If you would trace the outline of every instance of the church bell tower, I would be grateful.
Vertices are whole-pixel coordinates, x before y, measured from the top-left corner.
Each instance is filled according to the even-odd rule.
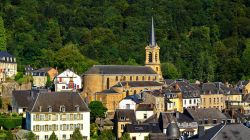
[[[159,74],[160,78],[162,78],[162,75],[160,61],[160,55],[159,50],[160,52],[160,48],[157,44],[155,38],[154,24],[154,20],[152,16],[151,26],[150,43],[145,47],[146,53],[146,55],[145,66],[149,66],[150,67],[158,74]]]

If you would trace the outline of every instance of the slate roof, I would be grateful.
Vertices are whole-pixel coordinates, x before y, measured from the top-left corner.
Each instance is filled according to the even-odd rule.
[[[144,101],[142,100],[140,95],[139,94],[135,94],[133,95],[127,96],[123,99],[129,99],[133,100],[136,104],[138,104]]]
[[[192,85],[186,80],[174,80],[176,81],[172,81],[172,83],[168,83],[168,86],[164,89],[166,93],[167,92],[181,92],[183,96],[183,98],[199,98],[200,96],[200,89]]]
[[[125,130],[125,132],[132,133],[162,133],[158,123],[152,123],[150,124],[127,124]]]
[[[215,108],[200,108],[194,109],[188,108],[184,110],[187,111],[191,118],[195,120],[196,121],[207,119],[224,119],[226,120],[227,118],[221,111]]]
[[[123,81],[125,82],[120,82],[116,85],[114,86],[123,86],[123,87],[127,85],[128,83],[128,86],[133,87],[142,87],[157,86],[162,86],[162,84],[158,82],[154,81],[127,81],[129,82]]]
[[[158,116],[159,115],[155,114],[151,116],[150,117],[143,121],[143,123],[158,123]]]
[[[26,109],[30,112],[40,112],[40,105],[42,108],[41,112],[48,112],[48,107],[51,106],[52,108],[52,112],[60,112],[60,106],[64,106],[65,108],[65,112],[76,112],[76,106],[79,106],[79,111],[84,112],[89,110],[86,103],[84,102],[78,93],[73,93],[75,92],[69,93],[70,92],[65,93],[58,92],[54,93],[39,93],[36,100],[32,102],[28,109]]]
[[[154,107],[152,104],[138,104],[137,109],[136,107],[136,111],[153,111]]]
[[[188,139],[191,140],[201,140],[199,139],[206,140],[241,140],[248,140],[250,137],[250,129],[245,126],[242,124],[220,124],[216,126],[209,129],[205,131],[205,135],[199,138],[198,135],[195,135]]]
[[[37,96],[39,91],[37,90],[33,91],[35,90],[29,91],[31,90],[20,90],[18,91],[13,91],[12,94],[14,100],[18,107],[28,108],[31,102],[36,99]],[[31,93],[32,92],[34,93]]]
[[[0,51],[0,55],[1,59],[3,57],[14,57],[6,51]]]
[[[34,72],[45,72],[45,73],[52,69],[51,67],[46,67],[48,68],[42,68],[35,70],[31,71]]]
[[[136,118],[134,110],[126,109],[117,109],[115,113],[115,117],[116,121],[123,122],[129,122],[136,123]],[[121,118],[125,118],[124,120]]]
[[[87,72],[84,73],[84,75],[93,74],[152,74],[157,75],[157,74],[152,68],[144,66],[138,66],[122,65],[94,65],[94,66],[90,68]]]
[[[233,88],[228,87],[222,83],[220,82],[216,82],[212,83],[210,82],[208,83],[203,83],[201,89],[203,93],[201,94],[240,94],[240,92]]]
[[[97,94],[114,94],[119,93],[111,89],[106,89],[108,90],[104,90],[100,92],[97,92]]]

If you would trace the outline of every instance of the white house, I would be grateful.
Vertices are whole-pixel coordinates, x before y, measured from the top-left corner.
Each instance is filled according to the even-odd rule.
[[[28,108],[26,114],[26,129],[32,131],[36,136],[36,140],[48,140],[53,131],[54,131],[57,136],[59,140],[66,140],[70,139],[71,135],[72,135],[75,128],[79,128],[84,140],[90,140],[90,113],[86,103],[82,99],[78,93],[39,93],[36,99]]]
[[[56,77],[54,81],[55,86],[55,90],[56,92],[65,91],[70,91],[80,89],[82,88],[82,80],[80,76],[73,72],[68,69],[66,70],[57,76]]]
[[[5,78],[8,77],[12,77],[16,75],[17,73],[17,65],[16,58],[7,52],[5,51],[0,51],[0,82],[6,81],[5,80]]]
[[[130,98],[125,98],[119,102],[119,109],[128,109],[135,110],[136,108],[136,102],[134,101]]]
[[[154,115],[154,108],[153,104],[139,104],[137,107],[135,112],[136,116],[136,120],[141,121],[141,122],[147,119],[153,115]]]

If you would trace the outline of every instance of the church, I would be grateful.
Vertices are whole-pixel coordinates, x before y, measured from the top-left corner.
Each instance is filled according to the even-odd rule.
[[[134,82],[134,83],[138,82],[143,83],[139,86],[147,85],[148,82],[159,82],[163,80],[160,63],[160,48],[156,43],[154,27],[154,21],[152,16],[151,26],[150,43],[145,48],[146,55],[145,66],[120,65],[95,65],[85,72],[83,76],[83,90],[85,97],[87,97],[88,101],[99,100],[98,98],[97,100],[96,94],[101,95],[113,93],[121,93],[116,91],[115,91],[111,88],[121,82]],[[154,84],[151,83],[151,86],[154,86]],[[122,95],[124,96],[118,96],[121,97],[121,98],[126,95]],[[124,88],[126,87],[128,86],[124,86]]]

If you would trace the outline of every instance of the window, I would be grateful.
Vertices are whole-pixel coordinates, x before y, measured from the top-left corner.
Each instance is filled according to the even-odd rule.
[[[214,98],[214,104],[216,102],[216,98]]]
[[[132,76],[130,76],[130,81],[132,81]]]
[[[133,135],[132,140],[136,140],[136,137],[134,136]]]
[[[37,136],[35,136],[36,140],[39,140],[39,136],[35,135]]]
[[[48,125],[45,125],[45,131],[48,131]]]
[[[42,106],[39,106],[39,112],[42,112]]]
[[[142,81],[144,81],[145,77],[144,79],[144,75],[142,78]]]
[[[40,114],[39,116],[39,120],[42,121],[44,121],[45,117],[45,115],[44,114]]]
[[[136,94],[136,90],[134,90],[134,94]]]
[[[65,86],[62,86],[62,89],[65,89]]]
[[[153,59],[152,56],[152,52],[149,52],[148,58],[148,62],[151,63]]]
[[[194,99],[194,104],[196,104],[196,99]]]
[[[121,129],[124,130],[125,126],[125,124],[121,124]]]
[[[149,75],[148,80],[151,80],[150,76]]]
[[[192,99],[189,99],[189,104],[192,104]]]
[[[213,121],[213,124],[217,124],[217,120],[215,118]]]
[[[59,82],[62,82],[62,77],[59,77]]]
[[[204,124],[208,124],[208,120],[206,118],[204,121]]]
[[[65,106],[61,105],[63,106],[60,106],[60,110],[61,112],[65,112]]]
[[[126,104],[126,109],[130,109],[130,104]]]
[[[212,102],[210,97],[209,100],[210,104]]]
[[[45,140],[48,140],[48,135],[45,135]]]
[[[48,108],[48,112],[52,112],[52,107],[50,105]]]
[[[140,80],[139,79],[137,75],[136,77],[136,81]]]
[[[121,120],[125,120],[125,117],[120,117]]]
[[[123,76],[123,81],[126,81],[126,76]]]
[[[64,133],[62,137],[63,137],[63,140],[66,140],[66,135]]]
[[[117,77],[119,76],[116,76],[116,80],[117,82],[119,78]]]
[[[158,67],[156,67],[156,71],[158,72]]]
[[[184,105],[186,105],[186,100],[184,100]]]
[[[106,82],[107,86],[106,84],[107,87],[105,88],[109,89],[110,83],[109,82],[109,78],[107,78],[107,84]]]
[[[147,118],[147,114],[145,113],[144,115],[144,119],[146,119]]]
[[[203,124],[203,121],[201,120],[199,120],[199,124]]]

